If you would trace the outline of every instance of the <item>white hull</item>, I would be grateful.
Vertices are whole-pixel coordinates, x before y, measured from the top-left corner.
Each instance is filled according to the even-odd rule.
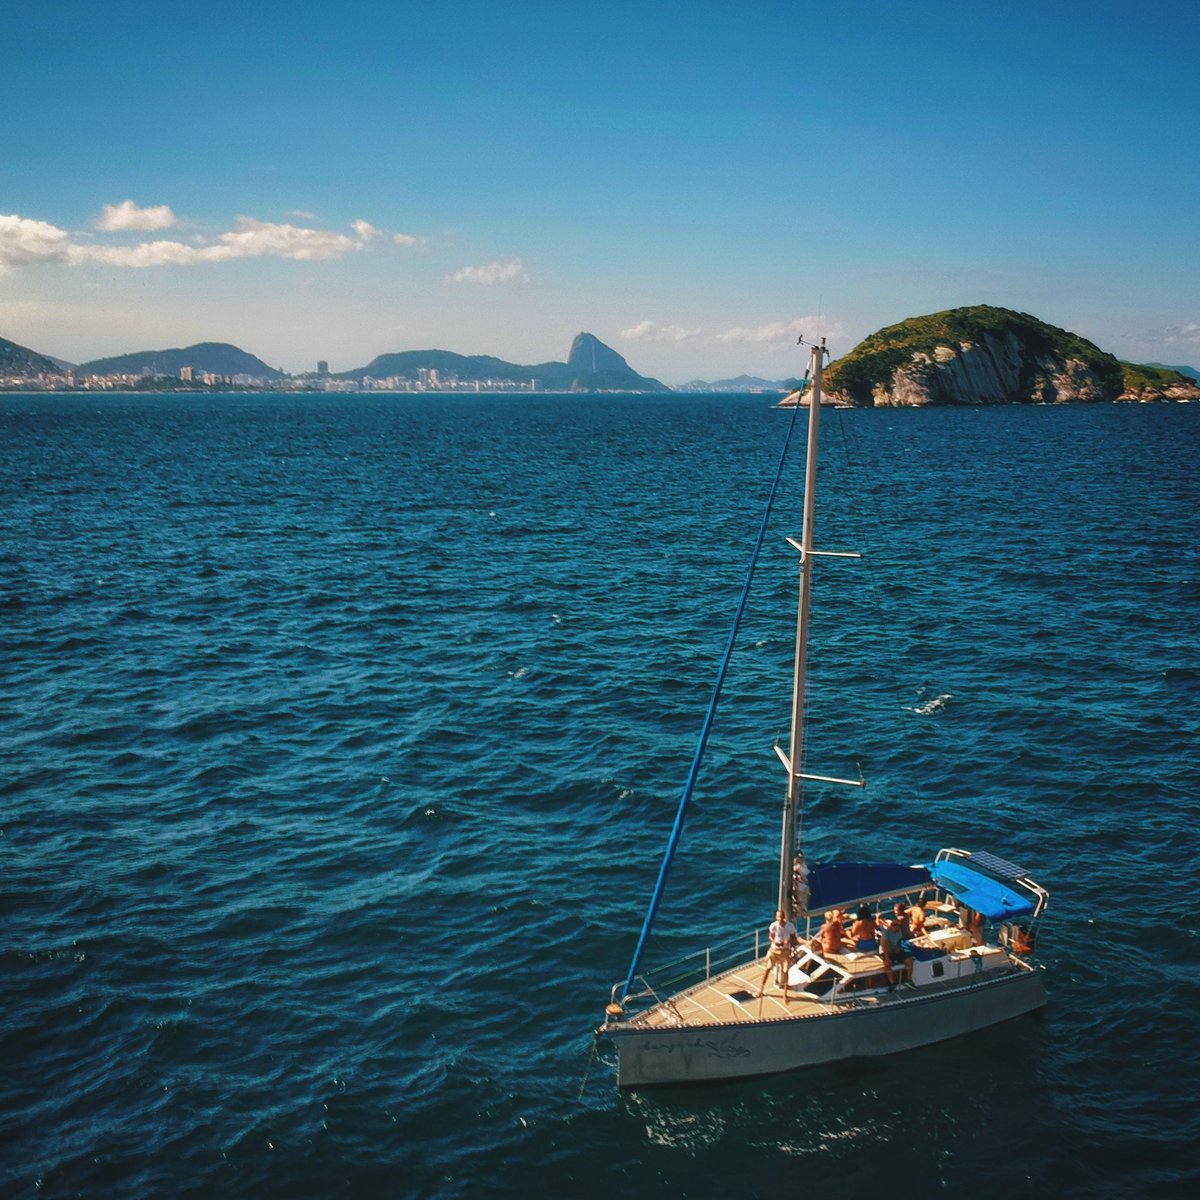
[[[969,1033],[1039,1009],[1046,1001],[1041,970],[1026,968],[991,979],[920,993],[902,989],[872,1002],[821,1008],[820,1012],[749,1023],[718,1023],[680,1027],[639,1027],[635,1022],[607,1026],[602,1032],[613,1040],[618,1056],[618,1085],[631,1086],[715,1081],[763,1075],[854,1058],[880,1056],[928,1045]]]

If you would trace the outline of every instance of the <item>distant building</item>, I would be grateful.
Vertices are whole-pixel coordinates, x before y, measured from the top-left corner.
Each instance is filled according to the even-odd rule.
[[[319,360],[317,364],[317,372],[319,377],[327,377],[329,374],[329,366],[327,361],[323,360]]]
[[[193,367],[189,366],[180,367],[179,376],[182,381],[188,383],[193,382]]]

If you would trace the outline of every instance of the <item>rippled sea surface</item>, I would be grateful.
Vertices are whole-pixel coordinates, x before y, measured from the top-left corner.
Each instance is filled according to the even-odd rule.
[[[809,763],[821,774],[867,776],[867,791],[815,790],[805,800],[808,855],[925,859],[944,844],[991,850],[1027,866],[1052,894],[1042,941],[1050,1002],[1043,1015],[898,1057],[721,1086],[620,1093],[590,1034],[627,967],[701,722],[788,419],[763,397],[30,397],[0,396],[0,1191],[6,1196],[204,1197],[969,1195],[1190,1196],[1200,1179],[1200,554],[1200,406],[851,411],[824,414],[819,545],[865,554],[818,568]],[[652,956],[664,959],[771,918],[782,773],[770,743],[787,729],[796,562],[782,538],[799,532],[802,438],[797,438]]]

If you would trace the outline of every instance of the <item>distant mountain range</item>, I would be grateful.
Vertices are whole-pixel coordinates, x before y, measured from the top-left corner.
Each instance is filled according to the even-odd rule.
[[[185,348],[147,351],[94,360],[79,365],[75,371],[81,375],[167,375],[178,376],[181,368],[192,367],[195,371],[230,377],[240,375],[273,380],[285,378],[285,372],[269,366],[259,358],[230,344],[206,342]]]
[[[798,379],[778,380],[774,381],[748,375],[741,375],[733,378],[714,381],[692,380],[676,389],[682,392],[719,392],[740,393],[762,391],[774,391],[787,392],[799,387],[802,381]]]
[[[633,370],[622,356],[591,334],[584,332],[575,337],[566,362],[550,362],[533,365],[514,364],[491,356],[466,356],[443,350],[407,351],[380,355],[363,367],[338,374],[335,378],[349,380],[369,378],[377,380],[395,377],[416,378],[419,371],[436,371],[439,375],[469,381],[493,380],[527,385],[534,380],[541,389],[556,391],[596,391],[613,390],[643,392],[663,392],[672,390],[658,380],[642,376]]]
[[[62,370],[57,361],[3,338],[0,338],[0,376],[36,376],[42,374],[61,374]]]
[[[576,335],[566,361],[522,366],[489,356],[466,356],[443,350],[406,351],[380,355],[363,367],[331,376],[339,380],[381,380],[395,377],[416,380],[422,370],[466,382],[490,380],[528,386],[531,382],[543,390],[661,392],[671,390],[659,380],[637,374],[621,355],[587,332]],[[25,376],[62,374],[73,370],[77,376],[178,376],[182,368],[191,367],[195,373],[228,377],[245,376],[274,382],[287,378],[284,372],[231,344],[207,342],[183,348],[151,350],[87,361],[75,367],[0,338],[0,375]]]
[[[1081,339],[1022,314],[979,306],[908,320],[872,335],[829,367],[826,391],[848,404],[931,402],[918,386],[910,400],[893,396],[893,372],[910,370],[914,353],[923,360],[942,343],[958,346],[966,335],[1015,337],[1039,354],[1051,349],[1071,349],[1070,358],[1088,362],[1098,384],[1080,398],[1184,398],[1192,382],[1200,386],[1200,372],[1195,367],[1121,363]],[[492,356],[466,356],[443,350],[402,351],[380,355],[363,367],[331,376],[338,381],[416,379],[423,370],[448,381],[505,383],[551,391],[603,391],[662,392],[672,390],[657,379],[638,375],[621,355],[586,331],[575,338],[566,361],[521,366]],[[178,377],[182,368],[226,378],[244,376],[274,384],[291,377],[232,344],[206,342],[183,348],[146,351],[94,360],[76,366],[0,337],[0,377],[19,380],[67,374]],[[714,381],[694,380],[674,390],[714,392],[792,391],[800,386],[800,379],[775,380],[745,375]],[[981,399],[941,369],[936,374],[955,396],[940,403],[1017,402],[1030,399],[1023,388],[1001,388]],[[1069,388],[1053,383],[1058,399],[1070,399]],[[1021,367],[1018,373],[1026,384],[1038,372]]]
[[[1179,373],[1191,379],[1200,385],[1200,372],[1195,368],[1187,366],[1173,366],[1155,362],[1144,364],[1147,366]]]

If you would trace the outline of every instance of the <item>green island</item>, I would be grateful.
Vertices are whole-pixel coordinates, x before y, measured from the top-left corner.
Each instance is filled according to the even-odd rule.
[[[952,309],[908,319],[875,332],[829,366],[824,378],[825,392],[834,403],[856,407],[933,404],[1050,403],[1128,399],[1194,399],[1198,394],[1194,381],[1172,369],[1123,363],[1086,339],[1024,313],[986,304]]]

